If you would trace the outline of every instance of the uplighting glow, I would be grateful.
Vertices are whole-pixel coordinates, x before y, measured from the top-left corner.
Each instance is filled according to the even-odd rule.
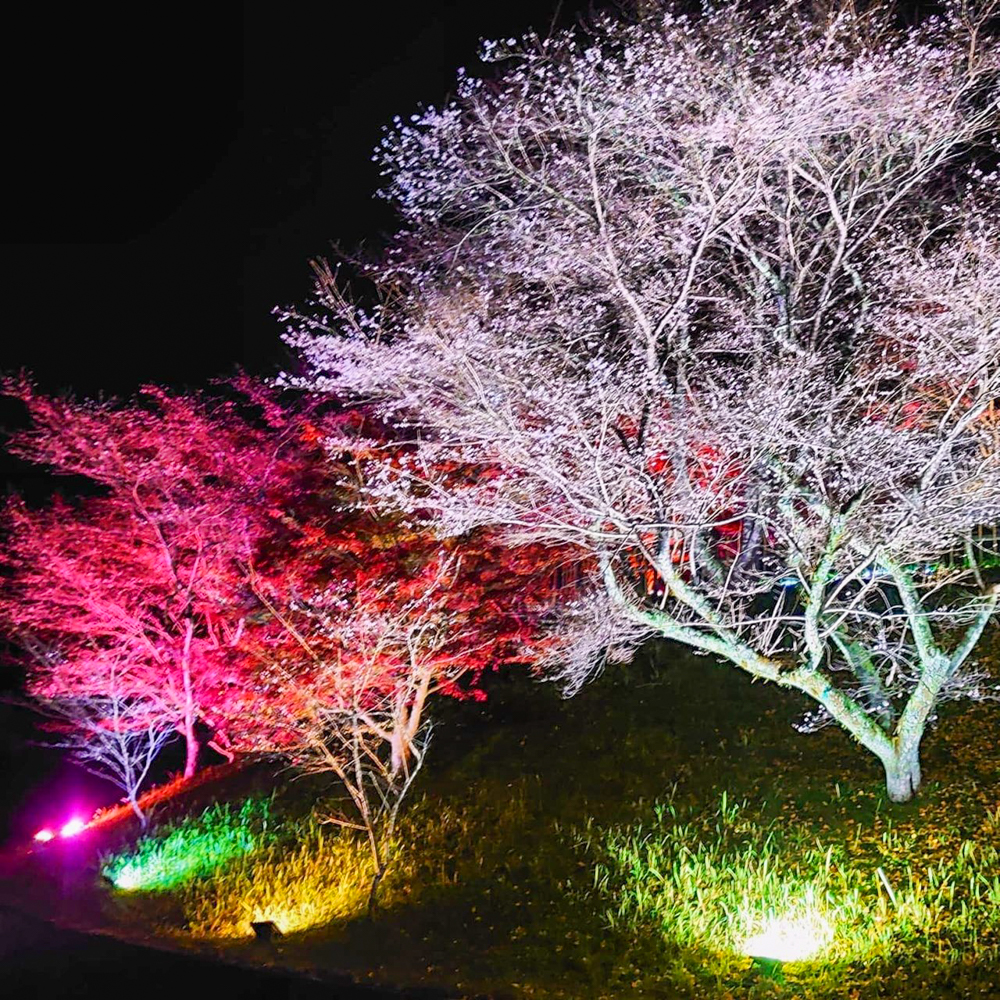
[[[60,836],[64,838],[72,837],[78,834],[85,829],[85,824],[80,818],[73,818],[63,825],[60,831]]]
[[[778,918],[770,920],[759,932],[749,937],[744,943],[742,950],[744,954],[757,958],[785,961],[795,961],[810,958],[827,946],[832,936],[832,929],[829,923],[818,914],[812,914],[790,918]]]
[[[115,887],[126,891],[135,889],[140,887],[141,881],[137,874],[131,870],[123,870],[117,877],[112,880]]]
[[[152,840],[145,850],[109,865],[106,874],[119,890],[167,890],[200,875],[208,874],[235,858],[247,853],[254,848],[256,841],[252,835],[240,829],[229,831],[196,832],[188,837],[175,833],[161,840]]]
[[[55,834],[51,829],[45,828],[35,833],[33,839],[39,842],[47,842],[55,838]]]
[[[226,805],[210,807],[199,817],[186,819],[171,828],[166,828],[157,835],[143,837],[130,852],[112,857],[103,867],[103,874],[119,890],[165,891],[199,876],[207,875],[235,859],[249,853],[266,840],[265,832],[269,813],[269,800],[250,799],[237,811]]]

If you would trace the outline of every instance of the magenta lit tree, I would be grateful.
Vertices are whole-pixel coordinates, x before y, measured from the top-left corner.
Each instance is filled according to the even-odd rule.
[[[45,710],[77,725],[81,748],[112,771],[145,734],[180,732],[187,744],[186,776],[194,774],[204,733],[224,753],[304,755],[302,749],[338,742],[343,732],[371,738],[391,786],[418,758],[430,702],[438,695],[476,698],[482,674],[505,663],[532,661],[543,647],[537,625],[551,604],[553,572],[564,555],[549,546],[507,548],[482,531],[446,543],[398,512],[373,512],[361,488],[366,480],[412,458],[412,450],[394,443],[365,414],[304,397],[285,404],[261,384],[241,378],[226,399],[176,395],[150,387],[133,401],[87,402],[38,394],[25,380],[6,387],[28,406],[33,426],[13,437],[9,448],[22,457],[89,480],[94,494],[33,509],[16,498],[8,504],[0,561],[5,569],[0,595],[0,622],[30,659],[28,693]]]
[[[150,706],[160,725],[177,730],[187,742],[185,776],[193,775],[199,761],[200,731],[232,695],[248,686],[246,659],[236,649],[257,604],[247,583],[247,567],[262,539],[280,530],[281,509],[275,510],[276,493],[291,503],[301,452],[296,452],[292,420],[283,427],[246,419],[235,402],[172,394],[148,387],[137,400],[94,402],[44,396],[24,380],[7,383],[6,390],[26,403],[33,425],[12,437],[9,450],[58,474],[84,477],[95,492],[72,503],[60,499],[37,510],[16,499],[9,504],[2,559],[7,571],[0,599],[0,612],[7,632],[32,656],[29,695],[64,705],[67,699],[83,699],[91,706],[111,697],[105,679],[116,676],[114,700]]]

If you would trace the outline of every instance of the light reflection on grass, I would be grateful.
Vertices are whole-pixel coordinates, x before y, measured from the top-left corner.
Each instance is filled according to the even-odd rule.
[[[374,868],[366,844],[350,833],[310,819],[296,826],[296,843],[274,842],[256,852],[245,854],[217,872],[212,879],[186,885],[177,892],[191,933],[200,938],[241,938],[251,934],[250,921],[272,920],[285,935],[356,916],[363,913]]]
[[[190,817],[141,838],[132,849],[102,859],[102,874],[119,889],[127,891],[163,891],[172,889],[198,877],[209,875],[235,859],[247,855],[266,843],[269,835],[270,800],[266,798],[250,798],[237,809],[227,804],[212,805],[197,817]]]
[[[775,960],[781,962],[805,960],[821,955],[832,937],[833,929],[824,915],[820,913],[811,899],[806,899],[798,910],[769,918],[763,922],[759,930],[749,936],[742,944],[742,953],[752,957]]]
[[[594,867],[594,895],[605,900],[607,925],[637,934],[658,927],[667,947],[701,955],[704,964],[724,974],[728,966],[748,955],[768,959],[809,962],[820,979],[840,963],[887,961],[914,950],[934,953],[938,960],[995,962],[1000,955],[1000,848],[995,835],[1000,828],[1000,810],[987,816],[981,839],[964,841],[954,856],[917,868],[918,846],[889,827],[874,843],[825,844],[806,829],[760,818],[744,804],[731,803],[724,795],[717,810],[677,809],[669,803],[658,806],[650,823],[599,831],[591,825],[581,836],[582,845],[602,858]]]
[[[358,914],[364,907],[372,874],[371,856],[364,844],[337,828],[326,827],[313,818],[285,822],[279,832],[271,816],[271,799],[250,798],[237,808],[223,803],[143,837],[129,850],[104,858],[101,871],[119,891],[168,893],[183,909],[188,929],[194,936],[214,938],[245,937],[251,934],[251,921],[273,920],[285,934]]]

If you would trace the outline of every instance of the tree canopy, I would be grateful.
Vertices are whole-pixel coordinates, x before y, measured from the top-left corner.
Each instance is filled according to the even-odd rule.
[[[369,493],[383,503],[417,513],[442,537],[488,527],[511,543],[570,546],[590,569],[588,591],[565,607],[558,663],[571,690],[589,676],[610,648],[618,654],[652,635],[665,636],[816,699],[815,723],[834,718],[883,762],[891,797],[907,799],[920,783],[919,742],[942,697],[989,693],[969,659],[999,597],[983,570],[979,533],[1000,521],[1000,448],[996,419],[1000,379],[1000,244],[997,163],[999,53],[987,26],[992,7],[956,4],[914,26],[898,27],[888,6],[820,8],[790,3],[713,7],[694,17],[656,3],[635,21],[599,15],[587,29],[484,47],[503,66],[489,82],[460,75],[456,100],[394,124],[376,154],[402,225],[388,254],[368,271],[381,305],[367,310],[351,302],[331,271],[320,272],[315,307],[287,313],[288,335],[309,373],[287,381],[365,402],[414,441],[414,459],[385,471]],[[440,473],[450,462],[479,472],[455,483]]]

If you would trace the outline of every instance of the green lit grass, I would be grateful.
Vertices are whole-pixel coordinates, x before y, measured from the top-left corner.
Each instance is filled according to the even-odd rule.
[[[129,849],[104,857],[100,871],[125,896],[141,893],[169,894],[175,917],[180,913],[185,930],[195,937],[218,939],[249,937],[253,920],[272,920],[285,934],[349,918],[364,910],[374,867],[365,842],[313,817],[293,818],[286,815],[280,829],[272,819],[273,797],[254,796],[239,805],[219,804],[143,836]],[[154,902],[152,913],[163,914],[164,907]],[[134,899],[126,912],[135,913]]]
[[[628,933],[662,936],[664,955],[705,969],[724,981],[735,981],[746,964],[747,945],[765,929],[805,921],[823,928],[827,934],[796,967],[796,974],[815,988],[835,985],[851,964],[883,964],[915,957],[947,965],[966,962],[994,965],[1000,954],[1000,808],[985,814],[976,838],[959,841],[949,859],[919,865],[925,852],[913,828],[902,834],[888,819],[875,830],[857,829],[854,843],[812,836],[809,828],[761,818],[760,812],[723,798],[714,810],[657,805],[648,821],[602,831],[589,827],[580,839],[586,850],[602,857],[593,870],[595,898],[605,900],[607,926]]]
[[[226,803],[211,806],[198,816],[186,818],[139,839],[131,849],[103,858],[101,866],[102,874],[122,891],[166,891],[216,871],[234,859],[245,856],[264,845],[268,841],[271,804],[269,798],[249,798],[238,809]]]

